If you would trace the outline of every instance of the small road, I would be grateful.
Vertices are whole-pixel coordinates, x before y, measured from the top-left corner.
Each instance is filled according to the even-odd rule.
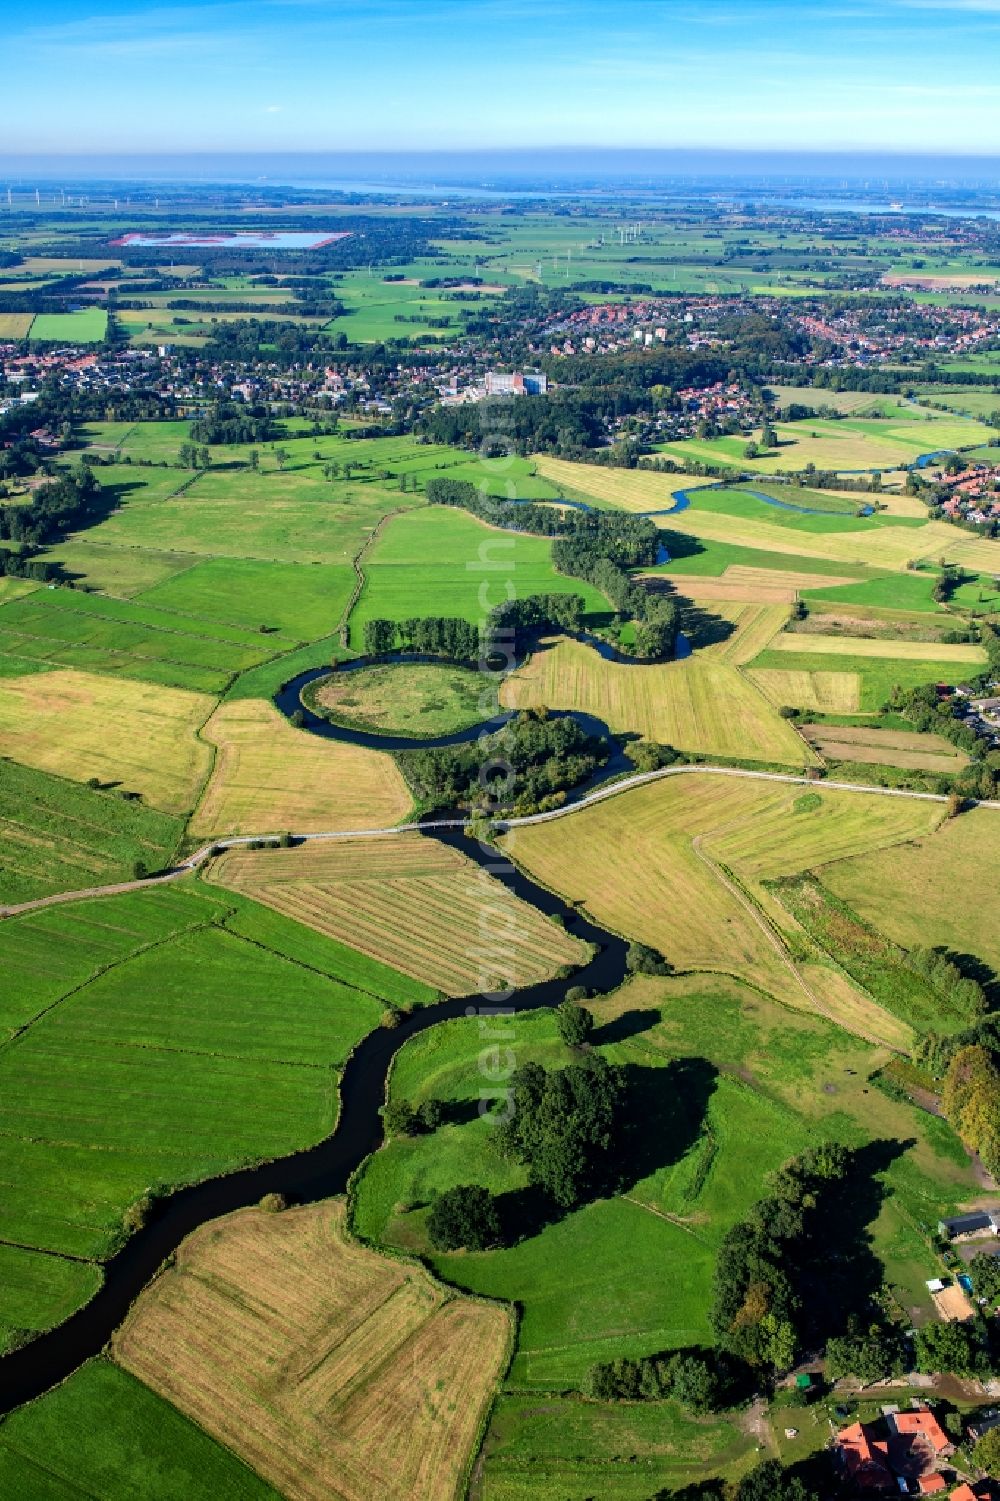
[[[808,776],[719,766],[685,764],[627,776],[556,810],[493,822],[498,829],[504,830],[551,822],[640,786],[677,775],[709,775],[805,786],[818,792],[826,789],[858,794],[900,798],[943,804],[949,800],[944,795],[813,778]],[[279,838],[277,832],[220,838],[204,846],[168,870],[145,878],[108,885],[64,891],[17,905],[0,906],[0,920],[68,902],[92,899],[152,888],[179,879],[200,867],[215,853],[246,846],[259,839]],[[464,817],[401,824],[390,827],[294,833],[295,843],[385,837],[437,828],[453,829],[465,827]],[[1000,800],[972,800],[972,805],[1000,810]]]

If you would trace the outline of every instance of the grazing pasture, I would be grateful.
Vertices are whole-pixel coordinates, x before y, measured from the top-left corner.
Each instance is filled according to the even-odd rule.
[[[288,638],[306,641],[329,635],[339,622],[355,584],[354,571],[347,565],[306,566],[247,559],[219,558],[198,562],[148,589],[141,596],[142,603],[174,612],[186,612],[205,620],[224,621],[234,626],[266,633],[259,636],[261,651],[284,649]]]
[[[202,693],[68,669],[61,669],[0,679],[0,753],[31,768],[82,781],[93,777],[121,791],[140,794],[150,806],[168,814],[184,814],[193,806],[210,764],[209,748],[196,736],[211,710],[212,700]]]
[[[0,761],[0,904],[16,904],[64,890],[107,884],[130,878],[136,861],[142,860],[148,870],[157,870],[169,860],[181,836],[181,821],[136,802],[122,799],[114,790],[98,791],[5,758]]]
[[[496,691],[491,677],[472,670],[445,665],[412,663],[404,665],[375,665],[333,673],[310,689],[310,706],[343,724],[377,730],[382,733],[426,738],[452,733],[497,714]]]
[[[191,568],[195,560],[189,555],[128,547],[94,544],[80,538],[45,549],[46,561],[60,565],[63,576],[106,594],[122,598],[129,598]]]
[[[534,1393],[503,1393],[494,1408],[484,1450],[475,1501],[587,1501],[607,1493],[608,1483],[613,1483],[615,1501],[644,1501],[711,1476],[741,1474],[757,1456],[753,1440],[730,1417],[693,1418],[673,1402],[599,1403],[572,1395],[547,1394],[543,1401]]]
[[[197,837],[290,830],[302,832],[389,826],[401,820],[411,807],[411,795],[393,759],[385,753],[331,741],[325,742],[293,727],[269,700],[236,698],[217,707],[201,733],[205,744],[216,748],[211,774],[191,821],[191,833]]]
[[[224,853],[212,869],[211,878],[357,949],[434,988],[455,995],[531,984],[554,974],[561,965],[584,962],[585,949],[551,921],[509,893],[454,850],[416,833],[388,837],[312,843],[298,850],[253,852],[236,849]]]
[[[280,1501],[279,1494],[240,1460],[143,1383],[102,1356],[81,1366],[68,1380],[0,1422],[0,1495],[43,1501],[180,1501]]]
[[[347,1501],[456,1501],[463,1494],[479,1431],[507,1357],[513,1322],[506,1309],[454,1295],[417,1265],[382,1257],[350,1240],[342,1199],[274,1214],[250,1209],[200,1228],[182,1244],[173,1266],[142,1294],[114,1343],[118,1361],[274,1484],[289,1501],[326,1501],[333,1493]]]
[[[350,617],[351,643],[354,650],[362,650],[364,622],[377,617],[399,620],[414,616],[437,615],[461,617],[474,623],[484,621],[491,608],[510,596],[525,598],[536,593],[573,593],[581,596],[591,617],[608,617],[610,606],[602,594],[582,580],[557,573],[552,566],[550,539],[496,529],[457,508],[435,506],[392,517],[364,557],[365,584]]]
[[[182,493],[173,495],[168,504],[157,504],[144,492],[126,493],[119,508],[86,534],[87,541],[125,546],[206,557],[254,558],[285,563],[349,564],[382,516],[391,510],[413,504],[416,498],[376,481],[356,480],[328,484],[317,466],[313,473],[213,469],[199,473]],[[169,479],[174,489],[189,476],[175,470],[152,471]]]
[[[800,729],[813,746],[826,758],[845,761],[866,762],[946,773],[958,772],[969,759],[940,735],[868,727],[804,724]]]
[[[687,660],[661,664],[625,664],[605,661],[588,645],[567,639],[540,644],[528,662],[504,681],[500,699],[508,708],[544,707],[581,710],[604,719],[613,731],[628,731],[687,751],[763,760],[799,767],[813,759],[804,744],[751,682],[729,662],[702,652]]]
[[[415,1001],[429,994],[404,977],[246,900],[185,883],[24,914],[0,925],[0,959],[15,982],[2,1021],[7,1037],[0,1054],[0,1242],[23,1249],[0,1292],[0,1328],[4,1339],[55,1323],[94,1290],[98,1264],[126,1237],[128,1207],[176,1185],[311,1145],[331,1131],[336,1119],[338,1070],[360,1038],[379,1024],[387,1000]]]
[[[252,631],[147,604],[61,589],[36,591],[31,596],[0,606],[0,650],[11,663],[45,664],[110,673],[118,677],[141,678],[171,687],[220,692],[235,673],[257,664],[295,643],[287,638],[264,636]]]
[[[864,497],[815,491],[794,486],[772,485],[767,491],[760,489],[755,494],[734,484],[731,488],[704,488],[691,494],[693,508],[700,511],[731,516],[738,519],[757,519],[799,532],[835,534],[892,525],[916,527],[922,523],[917,520],[901,519],[877,514],[865,517],[858,516],[859,506],[864,503]],[[771,504],[762,497],[767,493],[784,504]],[[804,507],[800,511],[783,509],[784,505]]]

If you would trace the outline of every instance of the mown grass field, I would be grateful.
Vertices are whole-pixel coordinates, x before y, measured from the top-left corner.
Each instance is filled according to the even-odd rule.
[[[775,650],[774,643],[749,665],[748,674],[771,694],[802,685],[818,702],[825,690],[817,684],[819,675],[830,673],[837,678],[854,677],[859,685],[855,709],[864,713],[876,713],[887,703],[894,687],[906,689],[933,682],[960,684],[978,671],[974,664],[878,655],[870,652],[848,656],[826,650],[812,652],[812,643],[818,641],[837,642],[846,638],[789,635],[778,639],[791,642],[793,646]],[[797,707],[812,708],[812,701],[784,697],[781,701]],[[866,641],[866,645],[897,646],[921,646],[925,643],[878,642]],[[824,712],[852,712],[851,708],[831,709]]]
[[[747,675],[777,709],[783,706],[797,707],[808,711],[828,713],[854,713],[860,710],[861,678],[857,672],[849,672],[814,670],[785,670],[774,667],[752,667]]]
[[[803,589],[803,598],[819,607],[832,608],[844,604],[870,607],[881,610],[911,611],[931,614],[940,612],[940,607],[933,597],[933,590],[937,580],[937,574],[929,572],[910,572],[864,580],[842,585],[814,584]]]
[[[770,761],[799,768],[810,760],[809,750],[747,678],[728,661],[700,652],[690,659],[664,664],[624,664],[605,661],[588,645],[566,639],[540,645],[526,665],[506,679],[500,694],[505,706],[515,708],[545,706],[554,709],[577,709],[603,718],[614,731],[627,731],[688,751]]]
[[[209,750],[196,733],[211,711],[212,700],[202,693],[68,669],[60,669],[24,676],[0,677],[0,753],[29,767],[84,782],[92,777],[118,790],[140,794],[150,806],[168,814],[186,813],[194,804],[210,764]]]
[[[488,878],[458,852],[416,833],[375,839],[319,842],[292,851],[226,851],[212,869],[212,880],[247,894],[268,906],[450,995],[530,985],[555,973],[561,965],[583,962],[586,950],[556,925]]]
[[[101,792],[4,758],[0,763],[0,904],[13,905],[60,891],[106,884],[131,877],[135,862],[141,859],[149,870],[157,870],[169,860],[182,834],[180,820],[117,796],[114,790]]]
[[[472,670],[442,665],[413,663],[400,666],[371,666],[333,673],[310,689],[310,706],[344,724],[373,729],[386,734],[432,737],[451,733],[489,718],[497,712],[496,692],[491,678]]]
[[[35,315],[31,313],[0,313],[0,338],[12,340],[20,340],[28,336]]]
[[[103,309],[92,306],[68,313],[39,313],[34,317],[29,336],[32,342],[54,341],[70,344],[91,344],[103,341],[107,332],[108,313]]]
[[[189,825],[193,836],[204,837],[228,833],[297,832],[387,827],[401,820],[411,808],[411,795],[394,761],[386,753],[320,739],[292,726],[268,699],[238,698],[218,706],[201,733],[206,746],[216,748],[211,774]]]
[[[254,631],[143,602],[115,600],[71,590],[41,590],[0,607],[0,650],[8,663],[29,672],[36,663],[113,674],[117,677],[143,679],[166,686],[210,692],[221,692],[235,674],[295,645],[295,638],[262,635]]]
[[[0,958],[16,983],[2,1021],[8,1036],[0,1050],[0,1242],[22,1248],[16,1266],[10,1257],[0,1299],[0,1341],[56,1323],[93,1290],[100,1262],[126,1235],[123,1215],[144,1195],[312,1144],[331,1131],[336,1120],[338,1069],[359,1038],[378,1025],[387,1000],[414,1001],[428,994],[405,978],[244,899],[186,884],[33,912],[0,925]]]
[[[845,636],[803,635],[788,633],[775,636],[769,649],[775,653],[809,651],[812,655],[866,659],[886,659],[924,664],[941,664],[950,668],[966,667],[972,676],[986,664],[984,650],[976,644],[877,639]]]
[[[538,455],[535,459],[540,474],[552,483],[560,495],[631,511],[641,511],[672,508],[676,491],[708,483],[704,477],[682,474],[661,474],[640,469],[627,470],[579,463],[557,459],[548,455]]]
[[[80,1367],[65,1383],[0,1422],[0,1495],[44,1501],[189,1501],[217,1501],[222,1495],[235,1501],[280,1501],[279,1494],[234,1455],[147,1386],[102,1356]]]
[[[787,930],[788,923],[762,886],[763,881],[810,868],[818,862],[894,844],[925,834],[941,818],[941,807],[902,800],[824,791],[806,807],[795,788],[692,772],[640,787],[547,824],[514,829],[503,840],[505,848],[535,877],[570,900],[582,902],[599,922],[658,947],[678,968],[730,973],[749,980],[793,1006],[811,1008],[818,1004],[868,1035],[896,1039],[900,1034],[880,1012],[829,978],[815,955],[803,954],[804,972],[758,915],[763,908],[769,922]],[[749,891],[749,900],[732,884],[731,875]]]
[[[351,1501],[459,1501],[481,1425],[506,1359],[513,1321],[503,1308],[453,1295],[417,1265],[381,1257],[350,1240],[342,1199],[276,1213],[248,1210],[196,1231],[179,1249],[174,1265],[143,1293],[114,1343],[118,1360],[278,1488],[301,1501],[326,1501],[332,1493]]]
[[[511,1393],[502,1395],[493,1411],[478,1484],[471,1493],[476,1501],[589,1501],[612,1490],[616,1501],[650,1501],[648,1497],[722,1473],[735,1478],[757,1457],[754,1442],[726,1417],[692,1419],[673,1403],[597,1403],[568,1396]]]
[[[978,956],[1000,973],[1000,909],[994,883],[978,878],[993,867],[1000,830],[1000,812],[978,807],[888,851],[873,851],[822,866],[822,881],[867,920],[884,930],[890,938],[905,946],[945,945],[957,952]],[[898,890],[906,895],[905,901],[886,901],[886,890]]]
[[[352,648],[362,651],[364,623],[377,616],[397,620],[428,614],[460,617],[475,623],[484,621],[491,608],[512,595],[518,598],[549,592],[580,594],[592,620],[610,616],[609,601],[582,580],[557,573],[552,566],[550,540],[489,527],[465,512],[449,507],[430,507],[391,518],[363,560],[365,584],[350,617]]]
[[[802,732],[822,755],[830,759],[865,762],[953,774],[967,764],[968,758],[942,736],[916,732],[912,733],[887,729],[816,724],[801,725]]]

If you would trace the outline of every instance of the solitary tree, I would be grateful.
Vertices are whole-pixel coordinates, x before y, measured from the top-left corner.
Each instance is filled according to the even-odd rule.
[[[487,1189],[477,1185],[460,1185],[440,1193],[434,1201],[428,1220],[428,1233],[432,1244],[436,1249],[449,1251],[459,1249],[484,1250],[497,1243],[500,1237],[499,1217],[493,1197]]]
[[[579,1047],[588,1039],[594,1028],[594,1019],[591,1012],[575,1002],[566,1000],[557,1008],[556,1017],[559,1034],[565,1044],[572,1047]]]

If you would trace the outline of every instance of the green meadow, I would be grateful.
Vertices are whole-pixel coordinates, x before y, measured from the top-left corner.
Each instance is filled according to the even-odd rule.
[[[975,674],[975,668],[961,664],[903,659],[858,657],[847,655],[822,655],[808,652],[808,636],[802,635],[802,651],[764,651],[749,664],[750,669],[775,668],[790,672],[821,672],[856,673],[860,679],[860,711],[866,713],[878,712],[888,700],[894,687],[906,690],[930,683],[937,682],[959,685]]]
[[[68,313],[38,313],[33,320],[29,337],[32,342],[62,342],[76,344],[89,344],[102,342],[106,336],[108,316],[104,309],[89,307]]]
[[[590,617],[606,616],[610,608],[602,595],[581,580],[558,574],[552,566],[550,540],[491,528],[465,512],[451,507],[431,507],[392,518],[364,558],[365,585],[350,617],[352,648],[362,650],[364,622],[377,616],[397,620],[428,614],[460,617],[473,622],[482,621],[492,607],[509,597],[512,589],[518,599],[544,592],[577,593],[583,597]]]
[[[182,822],[141,803],[122,799],[112,791],[97,791],[73,781],[2,758],[0,762],[0,903],[17,904],[60,891],[129,879],[134,863],[141,859],[149,870],[165,865],[180,841]]]
[[[0,1422],[0,1495],[43,1501],[180,1501],[219,1501],[280,1501],[278,1494],[235,1456],[134,1377],[102,1356],[83,1365],[65,1382]]]
[[[517,1350],[507,1381],[509,1391],[560,1392],[579,1386],[592,1362],[711,1341],[708,1317],[714,1256],[725,1232],[763,1192],[767,1173],[810,1144],[829,1136],[856,1148],[876,1138],[894,1143],[884,1180],[908,1216],[932,1223],[940,1209],[969,1191],[965,1156],[947,1126],[868,1089],[867,1077],[882,1055],[820,1017],[788,1009],[726,978],[692,975],[670,981],[638,980],[592,1004],[598,1025],[592,1040],[608,1059],[625,1065],[639,1123],[628,1142],[622,1191],[545,1222],[516,1244],[485,1253],[442,1254],[429,1249],[424,1225],[434,1192],[459,1183],[478,1182],[502,1197],[524,1189],[524,1170],[500,1156],[479,1102],[490,1095],[488,1064],[497,1055],[558,1068],[572,1059],[556,1035],[551,1011],[510,1018],[501,1037],[485,1036],[477,1020],[449,1022],[407,1043],[393,1066],[389,1096],[415,1105],[430,1097],[445,1102],[446,1123],[430,1136],[397,1137],[367,1162],[354,1189],[354,1228],[370,1242],[426,1255],[445,1278],[482,1295],[515,1300],[521,1308]],[[889,1284],[910,1285],[910,1268],[893,1263],[898,1224],[880,1213],[871,1232]],[[932,1269],[933,1255],[925,1241],[921,1252]]]
[[[693,509],[734,516],[743,519],[764,520],[792,530],[809,533],[858,532],[868,528],[889,525],[919,527],[925,524],[924,520],[877,514],[859,519],[856,513],[861,496],[846,508],[832,505],[822,508],[827,514],[809,514],[784,509],[781,505],[773,505],[746,491],[737,488],[717,490],[702,488],[694,492]],[[812,504],[810,492],[789,490],[788,497],[789,504],[798,504],[797,493],[809,497],[803,504]],[[775,489],[774,493],[780,500],[785,498],[782,489]]]
[[[0,1053],[0,1241],[21,1249],[8,1262],[0,1296],[0,1342],[13,1343],[21,1330],[43,1329],[66,1315],[94,1289],[101,1260],[123,1240],[127,1209],[148,1194],[310,1145],[331,1131],[336,1120],[338,1071],[356,1042],[379,1023],[387,1002],[412,1005],[436,998],[433,991],[244,898],[210,894],[188,883],[36,911],[0,924],[0,963],[17,982],[1,1022],[11,1035]]]
[[[77,668],[151,681],[167,686],[221,692],[234,674],[296,644],[294,639],[263,635],[250,630],[146,604],[64,589],[39,591],[0,607],[0,649],[8,662],[28,664]]]

